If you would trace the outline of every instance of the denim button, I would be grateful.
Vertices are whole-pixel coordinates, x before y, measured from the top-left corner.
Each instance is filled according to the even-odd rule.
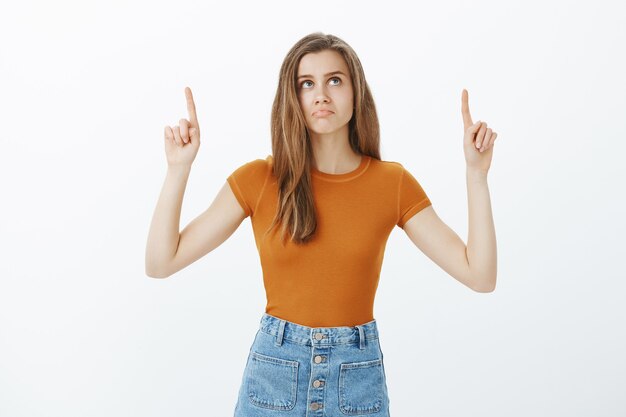
[[[321,381],[320,380],[316,380],[313,382],[313,386],[317,388],[321,385]]]
[[[318,363],[322,362],[322,357],[318,355],[319,356],[315,356],[314,358],[314,362],[320,364]]]
[[[323,407],[323,404],[321,403],[311,403],[310,408],[312,410],[317,410]]]
[[[320,340],[324,337],[322,333],[317,333],[314,335],[315,339],[319,341]]]

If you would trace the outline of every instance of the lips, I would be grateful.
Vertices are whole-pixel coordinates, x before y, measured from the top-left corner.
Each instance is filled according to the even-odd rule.
[[[335,113],[329,110],[319,110],[313,113],[313,116],[318,117],[324,117]]]

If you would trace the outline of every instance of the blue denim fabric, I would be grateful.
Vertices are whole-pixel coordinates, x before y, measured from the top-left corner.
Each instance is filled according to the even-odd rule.
[[[254,341],[249,352],[234,412],[234,417],[338,417],[367,415],[373,417],[389,417],[389,401],[382,353],[379,342],[376,320],[352,327],[307,327],[263,313]]]

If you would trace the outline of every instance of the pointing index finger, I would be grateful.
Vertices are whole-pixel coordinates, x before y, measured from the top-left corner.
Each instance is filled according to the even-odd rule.
[[[463,89],[462,96],[462,114],[463,120],[465,127],[467,127],[473,125],[472,120],[469,109],[468,100],[468,93],[466,89]]]
[[[187,107],[190,120],[190,122],[194,127],[198,128],[198,122],[195,105],[190,87],[186,87],[185,90],[186,99],[187,103]]]

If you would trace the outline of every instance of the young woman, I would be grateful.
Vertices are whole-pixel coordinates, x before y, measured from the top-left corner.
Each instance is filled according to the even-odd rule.
[[[421,185],[400,163],[380,160],[379,127],[374,102],[358,57],[351,47],[338,37],[317,32],[304,37],[290,49],[281,67],[278,87],[272,110],[272,155],[246,163],[232,172],[208,209],[179,233],[178,228],[183,194],[192,163],[200,145],[200,129],[190,88],[185,89],[190,120],[181,119],[179,126],[165,128],[165,144],[168,166],[167,176],[151,223],[146,254],[146,275],[165,278],[191,264],[223,243],[246,217],[250,216],[262,265],[267,304],[247,359],[234,417],[277,416],[316,416],[335,417],[351,415],[389,416],[389,404],[383,359],[373,307],[386,241],[395,225],[403,229],[416,246],[450,275],[476,292],[494,291],[496,278],[496,246],[487,179],[496,134],[483,122],[472,123],[465,89],[461,95],[469,208],[469,236],[467,245],[438,217]]]

